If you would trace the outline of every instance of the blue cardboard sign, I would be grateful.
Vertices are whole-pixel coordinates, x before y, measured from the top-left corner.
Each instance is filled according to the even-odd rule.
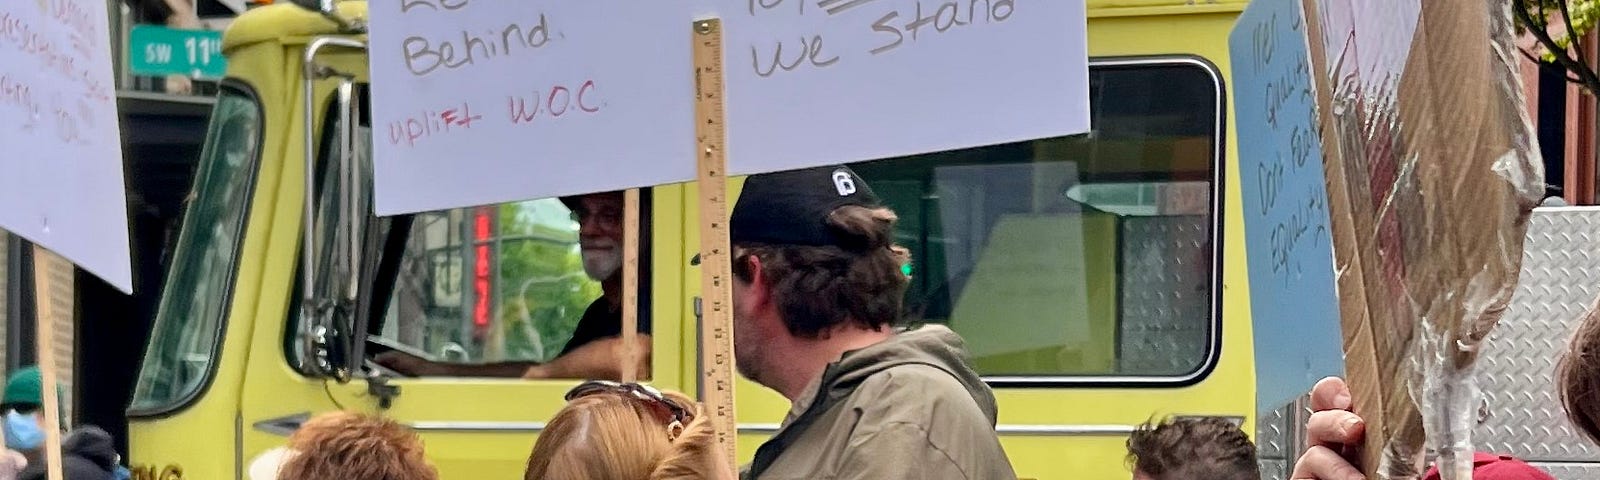
[[[1321,377],[1343,373],[1342,339],[1334,270],[1329,212],[1305,23],[1300,0],[1253,0],[1238,19],[1230,35],[1238,152],[1257,376],[1257,409],[1264,412],[1280,407],[1307,392]]]

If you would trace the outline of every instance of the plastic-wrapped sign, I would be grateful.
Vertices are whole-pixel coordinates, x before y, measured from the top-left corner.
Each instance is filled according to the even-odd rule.
[[[1474,370],[1480,346],[1509,304],[1518,282],[1528,219],[1544,193],[1543,168],[1519,80],[1513,24],[1504,1],[1482,0],[1457,2],[1352,0],[1312,0],[1318,18],[1311,44],[1325,127],[1323,133],[1348,362],[1355,407],[1367,420],[1366,459],[1369,478],[1415,478],[1426,451],[1436,452],[1443,479],[1467,478],[1472,468],[1471,432],[1479,417]]]

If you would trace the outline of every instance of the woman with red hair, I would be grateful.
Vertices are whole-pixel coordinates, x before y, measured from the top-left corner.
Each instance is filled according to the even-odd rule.
[[[437,470],[426,461],[422,440],[411,430],[390,420],[351,412],[331,412],[312,418],[291,436],[287,447],[271,451],[256,460],[249,469],[252,480],[293,479],[298,480],[438,480]]]

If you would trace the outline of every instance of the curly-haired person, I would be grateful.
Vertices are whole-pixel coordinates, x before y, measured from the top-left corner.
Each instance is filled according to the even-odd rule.
[[[1255,447],[1246,434],[1237,426],[1224,418],[1204,417],[1198,418],[1168,419],[1159,423],[1149,422],[1135,429],[1127,443],[1134,480],[1255,480],[1260,478]]]
[[[342,411],[321,414],[304,423],[290,438],[287,448],[270,451],[251,465],[250,477],[254,480],[288,479],[303,480],[438,480],[437,470],[426,460],[422,441],[412,430],[390,420],[362,414]]]

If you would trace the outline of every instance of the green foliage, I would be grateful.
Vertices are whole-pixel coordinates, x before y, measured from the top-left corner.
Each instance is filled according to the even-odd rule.
[[[504,359],[546,361],[558,354],[571,335],[584,310],[602,293],[598,284],[583,274],[581,255],[576,244],[577,237],[569,220],[552,215],[548,207],[541,211],[532,202],[504,204],[499,207],[499,235],[498,266],[497,303]]]
[[[427,271],[412,273],[418,277],[404,281],[424,283],[409,291],[408,301],[422,303],[415,313],[394,315],[395,328],[407,330],[399,335],[429,353],[442,354],[450,346],[461,346],[470,362],[547,361],[555,357],[570,338],[585,309],[601,295],[601,287],[584,273],[576,226],[568,210],[553,199],[502,204],[492,208],[496,217],[495,231],[483,246],[491,253],[490,279],[493,328],[478,343],[472,325],[465,321],[474,313],[476,255],[475,250],[475,208],[428,214],[413,229],[407,256],[428,255],[419,261]],[[434,305],[436,292],[449,296],[460,288],[460,304]],[[457,237],[446,239],[445,231]]]
[[[1593,30],[1596,22],[1600,17],[1600,3],[1595,0],[1577,0],[1568,3],[1568,13],[1572,21],[1570,33],[1566,28],[1559,28],[1550,34],[1552,38],[1562,51],[1571,50],[1573,33],[1580,37]],[[1560,18],[1559,5],[1545,5],[1546,14],[1543,26],[1548,29],[1550,25],[1564,25]],[[1552,62],[1556,61],[1555,54],[1552,50],[1547,49],[1541,54],[1543,61]]]
[[[1600,0],[1573,0],[1566,2],[1567,14],[1571,19],[1571,29],[1566,28],[1566,23],[1561,10],[1563,2],[1547,0],[1521,0],[1513,6],[1528,10],[1533,24],[1518,23],[1518,33],[1526,33],[1529,28],[1547,31],[1561,52],[1571,48],[1573,35],[1581,36],[1591,31],[1600,19]],[[1555,52],[1545,48],[1541,55],[1546,62],[1556,61]]]
[[[1589,60],[1597,52],[1585,52],[1573,42],[1575,38],[1580,38],[1592,32],[1600,21],[1600,0],[1516,0],[1511,7],[1519,35],[1528,35],[1537,41],[1537,46],[1526,54],[1537,57],[1544,62],[1558,65],[1569,72],[1569,80],[1582,86],[1592,93],[1600,90],[1600,80]]]
[[[1593,30],[1597,22],[1600,21],[1600,1],[1594,0],[1578,0],[1569,3],[1569,12],[1572,18],[1574,31],[1580,35],[1582,35]]]

